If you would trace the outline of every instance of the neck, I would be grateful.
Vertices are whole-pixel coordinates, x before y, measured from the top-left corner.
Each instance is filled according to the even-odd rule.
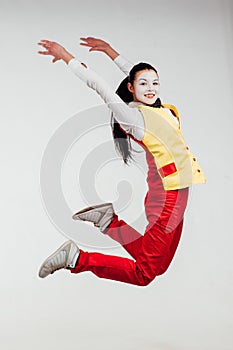
[[[139,105],[139,104],[151,107],[157,108],[161,108],[162,106],[162,104],[160,98],[156,98],[158,99],[152,104],[147,104],[140,102],[136,101],[132,101],[128,104],[135,105],[133,106],[138,105]]]

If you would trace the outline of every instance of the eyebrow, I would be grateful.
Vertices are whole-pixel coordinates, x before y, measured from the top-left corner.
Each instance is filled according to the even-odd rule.
[[[147,79],[143,78],[139,78],[138,81],[143,80],[147,81]],[[159,81],[159,79],[155,79],[152,81]]]

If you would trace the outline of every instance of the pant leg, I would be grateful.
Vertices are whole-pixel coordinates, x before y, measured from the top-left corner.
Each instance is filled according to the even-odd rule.
[[[170,247],[167,254],[164,258],[157,274],[157,275],[161,275],[165,273],[170,265],[173,259],[179,243],[181,236],[183,225],[183,219],[176,229],[174,233],[174,236],[172,237]]]
[[[70,269],[71,273],[79,273],[89,271],[93,273],[100,278],[103,278],[118,281],[140,286],[147,286],[159,273],[162,263],[168,252],[170,245],[170,235],[161,232],[156,225],[147,232],[147,245],[149,242],[149,246],[144,245],[144,249],[136,261],[127,258],[110,255],[106,255],[101,253],[92,253],[81,251],[76,267],[72,269]]]
[[[166,229],[166,232],[173,232],[171,243],[174,239],[173,245],[175,250],[179,242],[183,224],[179,225],[183,220],[184,211],[187,205],[188,193],[188,188],[175,191],[165,191],[158,187],[157,191],[153,191],[148,192],[145,198],[144,203],[148,221],[146,232],[157,223],[159,226],[163,225],[162,229]],[[112,222],[105,232],[110,237],[122,245],[127,252],[136,260],[141,250],[143,237],[139,232],[122,220],[118,220],[118,216],[116,214]],[[168,206],[170,210],[165,210]],[[170,252],[169,254],[170,258],[172,259]],[[175,251],[172,253],[174,257]],[[176,244],[174,242],[177,241]]]
[[[136,260],[136,259],[141,248],[141,244],[143,236],[139,232],[122,220],[118,220],[118,216],[116,215],[115,215],[112,222],[104,233],[122,245],[125,250]]]
[[[118,215],[115,215],[111,223],[104,233],[114,240],[121,244],[124,249],[136,260],[141,247],[143,235],[141,234],[125,222],[122,220],[118,220]],[[163,204],[164,204],[165,192],[162,186],[161,181],[159,183],[157,180],[157,185],[153,191],[149,190],[146,195],[144,200],[144,204],[145,210],[147,216],[148,222],[154,222],[156,218],[158,218],[162,210]],[[148,201],[148,197],[151,199]],[[153,215],[150,213],[153,212]]]
[[[181,215],[183,215],[187,199],[187,192],[181,192],[180,201],[178,206],[175,206],[179,192],[169,191],[165,205],[160,218],[151,228],[151,224],[141,240],[141,246],[136,261],[121,257],[108,255],[97,253],[90,253],[81,251],[79,259],[75,268],[70,270],[73,273],[78,273],[86,271],[90,271],[99,277],[119,281],[136,285],[145,286],[149,284],[157,275],[161,274],[161,267],[164,266],[165,259],[169,254],[173,239],[179,240],[175,235],[181,233],[182,225],[180,225],[180,230],[178,233],[177,226],[173,231],[169,230],[171,225],[170,220],[172,215],[177,218]],[[128,226],[126,223],[123,227]],[[175,251],[175,243],[173,249]],[[173,213],[175,210],[177,213]]]
[[[116,256],[99,253],[93,253],[85,252],[81,250],[79,258],[77,264],[75,268],[70,269],[71,273],[75,273],[75,274],[87,271],[91,272],[100,278],[103,278],[123,282],[130,284],[141,286],[145,286],[150,283],[150,280],[146,279],[138,264],[130,259]]]
[[[166,192],[166,198],[163,209],[159,217],[152,227],[150,222],[143,238],[140,252],[137,258],[137,262],[142,266],[145,276],[152,278],[165,272],[165,268],[167,269],[171,262],[177,248],[180,238],[182,230],[184,212],[187,204],[188,194],[188,188],[179,190],[169,191]]]

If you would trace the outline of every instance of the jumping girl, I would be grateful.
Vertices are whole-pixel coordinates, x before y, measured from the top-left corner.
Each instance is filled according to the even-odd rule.
[[[156,69],[148,63],[140,63],[134,66],[115,51],[109,44],[102,40],[91,37],[87,38],[81,38],[83,46],[90,47],[89,51],[101,51],[108,55],[127,76],[120,85],[116,93],[111,89],[105,81],[83,63],[78,60],[57,43],[42,39],[39,43],[46,51],[39,51],[40,54],[53,56],[53,63],[62,59],[77,76],[100,95],[112,112],[112,127],[115,144],[123,159],[126,164],[133,160],[130,140],[137,142],[145,150],[148,167],[148,191],[144,201],[146,214],[148,222],[144,236],[118,217],[114,211],[112,203],[99,204],[82,210],[73,215],[73,219],[92,222],[103,233],[120,243],[133,259],[97,253],[83,251],[72,241],[65,242],[58,250],[45,260],[40,269],[39,275],[42,279],[60,269],[66,269],[75,274],[86,271],[90,271],[99,277],[123,282],[140,286],[146,286],[157,276],[163,274],[169,266],[173,258],[180,239],[183,225],[183,218],[188,198],[189,187],[194,184],[206,183],[205,177],[196,160],[186,145],[180,129],[180,122],[177,110],[174,106],[162,104],[159,98],[159,78]]]

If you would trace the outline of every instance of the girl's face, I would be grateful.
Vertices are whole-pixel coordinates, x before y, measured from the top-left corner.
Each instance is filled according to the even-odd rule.
[[[133,97],[135,102],[141,102],[145,104],[150,104],[148,105],[155,103],[155,102],[158,97],[160,84],[159,83],[159,79],[157,74],[154,70],[150,70],[146,69],[136,73],[135,78],[133,85],[130,83],[128,83],[128,88],[131,93],[132,91]]]

